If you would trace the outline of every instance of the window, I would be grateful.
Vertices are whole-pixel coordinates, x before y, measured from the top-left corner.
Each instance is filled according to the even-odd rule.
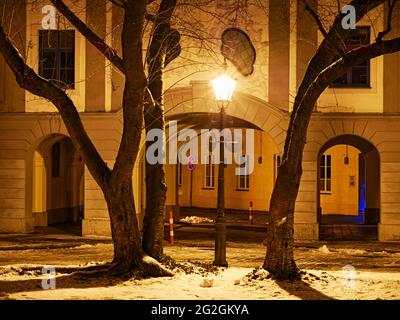
[[[209,164],[206,164],[205,167],[205,182],[204,187],[207,188],[212,188],[212,190],[215,186],[215,167],[211,162],[213,157],[209,156]]]
[[[205,171],[204,178],[205,176],[204,186],[205,188],[214,189],[215,187],[215,165],[212,163],[213,159],[212,155],[213,145],[211,141],[210,141],[209,145],[209,149],[208,164],[205,164]]]
[[[181,163],[179,162],[178,161],[177,174],[177,181],[178,187],[181,187],[182,185],[182,169],[183,167]]]
[[[320,189],[321,193],[330,193],[331,191],[331,160],[331,155],[330,155],[325,154],[321,156],[320,163]]]
[[[75,80],[75,31],[71,30],[39,30],[39,75],[44,78],[53,81],[58,85],[67,89],[73,89]]]
[[[53,178],[57,178],[60,177],[60,144],[61,143],[57,142],[52,146],[51,152],[52,158],[52,176]]]
[[[250,176],[248,175],[239,175],[238,178],[238,184],[237,188],[238,190],[249,191],[250,187],[249,185],[250,179],[249,180]]]
[[[249,191],[250,187],[250,175],[248,174],[246,175],[238,175],[237,186],[237,190],[245,191]],[[249,158],[247,154],[246,157],[246,162],[244,163],[239,167],[244,168],[246,167],[246,163],[249,163]]]
[[[335,80],[331,87],[370,87],[370,62],[369,60],[364,63],[353,67],[347,71],[347,73]],[[370,27],[357,27],[357,29],[349,30],[350,34],[349,37],[344,40],[346,46],[348,50],[351,50],[370,43]]]
[[[274,156],[274,180],[276,181],[278,174],[279,169],[281,165],[281,155],[277,154],[275,155]]]

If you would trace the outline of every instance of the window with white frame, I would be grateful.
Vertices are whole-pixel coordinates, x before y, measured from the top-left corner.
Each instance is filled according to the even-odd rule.
[[[208,162],[204,167],[205,170],[204,175],[204,188],[213,189],[215,188],[215,166],[213,163],[213,158],[212,154],[213,150],[213,145],[211,140],[209,144],[209,149]]]
[[[320,189],[321,193],[331,193],[332,183],[331,179],[332,175],[332,159],[331,155],[325,154],[323,154],[320,159]]]
[[[249,191],[250,187],[250,175],[248,174],[246,175],[238,175],[237,182],[237,190],[244,191]],[[249,163],[249,157],[250,156],[246,155],[246,161],[242,164],[239,166],[242,168],[246,168],[246,163]]]

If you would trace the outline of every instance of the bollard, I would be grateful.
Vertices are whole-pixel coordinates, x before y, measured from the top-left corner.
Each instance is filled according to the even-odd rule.
[[[169,220],[170,234],[170,242],[173,246],[174,242],[174,226],[173,211],[171,207],[170,209],[170,216]]]
[[[249,224],[252,225],[253,223],[253,202],[250,202],[249,211]]]

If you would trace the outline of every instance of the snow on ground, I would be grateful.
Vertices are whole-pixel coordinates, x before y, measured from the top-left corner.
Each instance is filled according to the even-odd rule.
[[[197,224],[210,223],[208,224],[214,223],[214,220],[206,217],[191,216],[187,216],[187,217],[180,219],[180,222],[183,223]]]
[[[303,280],[294,282],[279,282],[271,279],[249,280],[246,276],[254,269],[233,267],[222,271],[217,275],[209,275],[205,277],[199,274],[178,274],[171,278],[163,278],[123,281],[116,283],[105,279],[81,280],[70,275],[58,275],[56,282],[57,290],[41,290],[41,281],[37,275],[28,273],[22,275],[10,273],[0,275],[0,284],[5,291],[2,298],[13,299],[145,299],[176,300],[185,299],[237,299],[244,300],[273,299],[400,299],[400,273],[394,273],[358,272],[353,286],[343,285],[343,276],[341,272],[310,270],[302,276]],[[203,279],[212,280],[213,285],[209,287],[202,287]]]
[[[302,281],[288,282],[275,281],[263,270],[254,270],[254,267],[262,265],[265,254],[265,246],[258,243],[238,243],[228,242],[227,258],[230,267],[215,273],[197,272],[201,266],[212,263],[214,252],[212,241],[179,242],[174,246],[166,245],[165,252],[179,262],[197,262],[192,268],[196,273],[187,274],[181,271],[171,278],[161,278],[138,280],[114,280],[107,278],[83,278],[70,273],[84,267],[112,260],[112,248],[111,243],[85,244],[78,243],[75,247],[54,248],[48,249],[27,248],[15,250],[11,248],[0,250],[0,299],[179,299],[255,299],[400,299],[400,245],[371,245],[360,243],[348,243],[301,246],[295,247],[295,256],[299,267],[307,272],[302,273]],[[56,290],[42,290],[41,268],[48,265],[57,269]]]

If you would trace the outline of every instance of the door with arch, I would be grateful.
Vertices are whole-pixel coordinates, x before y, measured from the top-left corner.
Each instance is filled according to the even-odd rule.
[[[318,155],[318,176],[317,183],[318,193],[318,220],[320,227],[320,240],[378,240],[378,224],[380,220],[380,160],[379,153],[373,144],[363,138],[353,135],[342,135],[328,141],[321,149]]]
[[[66,136],[58,134],[54,134],[45,138],[38,146],[33,154],[32,191],[32,213],[36,230],[43,230],[39,228],[51,227],[51,231],[66,233],[82,234],[82,222],[84,214],[84,198],[83,194],[84,190],[84,164],[81,157],[74,147],[70,138]]]

